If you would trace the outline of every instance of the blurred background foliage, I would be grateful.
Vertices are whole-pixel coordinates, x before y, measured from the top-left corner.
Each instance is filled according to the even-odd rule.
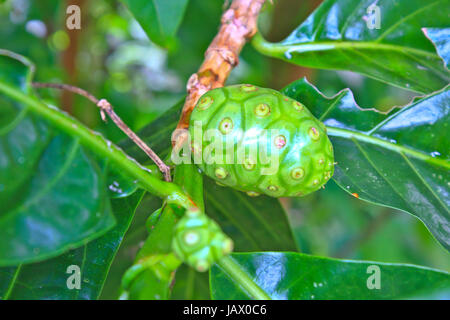
[[[203,59],[204,52],[217,31],[222,13],[229,1],[219,0],[190,0],[183,20],[177,34],[177,41],[169,51],[150,42],[142,29],[120,1],[66,0],[10,0],[0,3],[0,48],[8,49],[29,57],[37,66],[36,81],[68,83],[84,88],[99,98],[107,98],[113,105],[116,111],[132,129],[138,130],[176,103],[184,96],[186,83],[190,75],[196,71]],[[331,180],[325,189],[303,198],[281,200],[286,209],[301,251],[309,254],[342,258],[418,264],[450,271],[450,256],[432,237],[426,228],[420,221],[405,213],[360,201],[344,192]],[[354,73],[316,70],[294,66],[281,61],[265,57],[256,52],[250,44],[242,52],[239,65],[231,74],[228,83],[248,83],[278,89],[299,78],[305,76],[324,93],[330,96],[347,87],[351,88],[358,103],[364,107],[374,107],[384,112],[394,106],[407,104],[413,97],[412,93],[392,87]],[[261,31],[269,41],[281,41],[320,4],[320,0],[276,0],[273,5],[267,3],[259,21]],[[146,236],[144,220],[160,203],[148,196],[141,206],[114,263],[103,293],[104,298],[113,298],[122,274],[132,262],[139,245]],[[112,123],[102,123],[96,107],[82,97],[55,91],[43,90],[38,92],[46,100],[70,113],[92,128],[101,132],[115,143],[125,137]],[[65,26],[66,9],[69,4],[79,4],[82,13],[81,30],[67,30]]]

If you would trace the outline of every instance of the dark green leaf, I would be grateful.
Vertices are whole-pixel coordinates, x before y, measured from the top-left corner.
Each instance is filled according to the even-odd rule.
[[[95,238],[104,233],[114,225],[115,221],[111,212],[109,199],[106,195],[105,177],[97,163],[81,146],[78,140],[53,128],[35,115],[30,113],[26,107],[1,95],[0,100],[0,114],[2,115],[0,125],[0,200],[1,204],[0,213],[0,265],[14,265],[26,262],[32,262],[55,256]],[[0,81],[21,88],[23,92],[29,92],[32,73],[31,64],[23,58],[5,51],[0,51]]]
[[[188,0],[173,0],[169,1],[165,0],[120,0],[125,4],[147,34],[150,39],[157,44],[165,47],[169,47],[173,46],[175,34],[179,26],[184,15]]]
[[[235,244],[235,251],[296,251],[297,249],[286,214],[278,199],[265,196],[251,197],[242,192],[229,188],[219,186],[211,179],[205,177],[205,189],[206,211],[209,216],[219,223],[225,233],[231,237]]]
[[[423,34],[421,27],[434,28],[448,27],[449,0],[435,0],[429,1],[417,0],[403,1],[381,0],[375,2],[371,0],[327,0],[302,24],[284,40],[278,43],[267,43],[260,37],[256,37],[254,44],[261,52],[299,65],[316,68],[355,71],[378,80],[417,92],[428,93],[440,89],[450,81],[450,73],[444,66],[433,45]],[[376,25],[371,24],[375,10],[380,10],[380,28],[368,28]],[[372,5],[379,9],[368,9]]]
[[[233,254],[233,258],[254,281],[273,299],[305,300],[320,299],[450,299],[450,277],[448,273],[428,268],[410,265],[360,261],[341,260],[310,256],[298,253],[281,253],[265,252],[263,253],[255,253]],[[212,295],[213,299],[249,299],[248,295],[238,284],[233,282],[219,267],[215,266],[211,271],[210,278]],[[379,273],[379,290],[375,278]]]
[[[81,299],[97,299],[101,291],[110,266],[134,215],[134,211],[142,196],[142,192],[138,192],[124,199],[116,199],[112,201],[112,207],[118,223],[114,228],[101,237],[77,249],[68,252],[55,258],[38,263],[23,265],[16,267],[0,268],[0,299],[56,299],[60,300]],[[67,280],[74,272],[67,273],[68,267],[74,265],[80,267],[81,284],[80,289],[68,289]]]
[[[380,113],[373,109],[362,109],[356,105],[351,92],[347,89],[330,98],[324,96],[303,78],[291,84],[283,90],[285,94],[305,104],[317,118],[325,123],[335,151],[335,158],[338,163],[335,170],[334,179],[344,190],[364,200],[396,208],[411,213],[423,221],[438,240],[448,250],[450,246],[450,213],[449,209],[450,153],[448,138],[449,112],[448,104],[450,97],[450,91],[446,89],[427,96],[401,109],[394,109],[388,114]]]

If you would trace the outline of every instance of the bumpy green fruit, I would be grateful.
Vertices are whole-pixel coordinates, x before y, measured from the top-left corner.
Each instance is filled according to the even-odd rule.
[[[327,136],[325,126],[311,114],[303,104],[271,89],[260,88],[252,85],[245,84],[220,88],[209,91],[200,98],[191,116],[189,129],[194,160],[205,174],[214,179],[219,183],[246,192],[250,195],[266,194],[275,197],[302,196],[317,190],[332,177],[334,170],[333,146]]]
[[[185,215],[180,219],[175,228],[175,235],[172,244],[173,251],[177,257],[197,270],[202,272],[208,270],[212,264],[216,262],[222,257],[230,253],[233,248],[233,242],[223,233],[218,225],[204,214],[197,209],[187,210]]]

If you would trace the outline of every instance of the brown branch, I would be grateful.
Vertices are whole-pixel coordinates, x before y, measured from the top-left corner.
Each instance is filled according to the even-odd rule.
[[[231,71],[238,63],[238,57],[244,45],[257,31],[257,17],[265,0],[233,0],[230,7],[222,16],[220,30],[208,48],[205,54],[205,58],[197,73],[193,74],[188,81],[187,88],[188,93],[177,129],[188,129],[190,116],[198,100],[203,94],[212,89],[224,86],[225,82]],[[180,138],[185,135],[179,135]]]
[[[63,90],[78,94],[85,97],[97,105],[100,109],[102,120],[106,121],[105,112],[109,116],[116,125],[133,141],[153,160],[163,174],[166,181],[171,181],[170,167],[165,164],[152,149],[133,132],[114,111],[110,103],[105,99],[98,99],[87,91],[80,88],[65,84],[47,83],[41,83],[33,82],[32,86],[36,88],[50,88]]]

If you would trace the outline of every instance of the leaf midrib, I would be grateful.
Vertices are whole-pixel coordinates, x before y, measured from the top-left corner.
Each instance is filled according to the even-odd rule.
[[[432,157],[419,151],[403,146],[396,144],[394,144],[380,138],[379,138],[359,132],[340,128],[327,126],[327,132],[330,136],[334,136],[346,138],[356,138],[357,140],[367,142],[371,144],[377,145],[396,152],[401,154],[402,152],[414,158],[425,161],[450,170],[450,163],[445,160],[440,158]]]
[[[415,54],[419,56],[428,57],[439,59],[439,57],[436,53],[405,46],[403,47],[398,45],[383,43],[364,41],[345,41],[347,40],[335,41],[307,42],[295,44],[286,44],[282,42],[278,43],[270,43],[261,39],[259,46],[264,52],[272,52],[280,54],[284,54],[285,52],[294,53],[302,53],[312,51],[326,51],[340,49],[360,49],[377,50],[396,51],[401,53],[408,52]],[[297,48],[308,46],[310,49],[302,51]],[[320,48],[312,49],[315,47],[324,47],[319,49]]]
[[[11,280],[4,297],[3,296],[3,300],[8,300],[11,294],[16,283],[22,267],[22,264],[19,264],[14,272],[13,278]]]

